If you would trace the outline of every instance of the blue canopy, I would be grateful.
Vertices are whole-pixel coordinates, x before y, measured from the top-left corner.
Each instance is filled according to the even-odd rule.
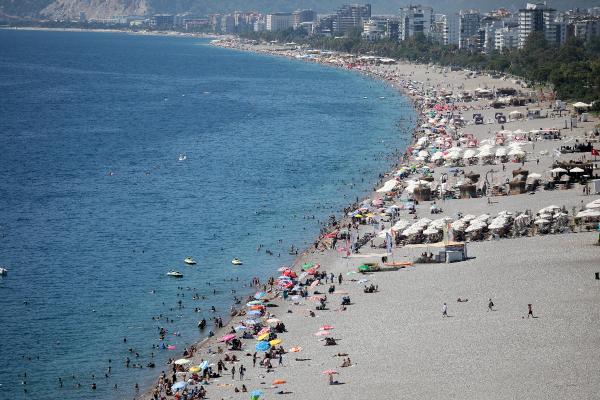
[[[187,385],[188,384],[184,381],[179,381],[172,385],[171,390],[173,391],[177,391],[181,389],[184,389]]]

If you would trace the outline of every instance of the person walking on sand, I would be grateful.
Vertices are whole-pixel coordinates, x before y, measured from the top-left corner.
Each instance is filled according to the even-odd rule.
[[[530,317],[535,318],[532,311],[532,304],[528,304],[528,314],[527,318],[529,318]]]
[[[488,311],[495,311],[493,310],[494,304],[491,298],[489,300],[488,307]]]
[[[447,310],[447,304],[445,303],[443,303],[442,308],[442,317],[448,317]]]
[[[235,373],[236,371],[235,366],[232,366],[231,371],[232,376],[232,380],[235,379]]]
[[[338,284],[341,285],[343,280],[343,278],[341,272],[338,276]]]

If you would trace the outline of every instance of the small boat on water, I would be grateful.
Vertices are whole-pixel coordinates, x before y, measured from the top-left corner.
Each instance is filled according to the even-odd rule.
[[[183,274],[181,272],[172,270],[167,273],[167,277],[168,276],[179,278],[182,278],[183,276]]]
[[[230,262],[234,265],[241,265],[243,264],[242,261],[236,258],[235,258]]]
[[[183,161],[187,160],[187,155],[185,153],[181,153],[183,154],[180,154],[178,159],[180,160],[178,161]]]
[[[6,276],[8,272],[8,270],[6,268],[2,267],[0,267],[0,276]]]
[[[198,263],[191,257],[187,257],[184,259],[184,263],[188,265],[195,265]]]

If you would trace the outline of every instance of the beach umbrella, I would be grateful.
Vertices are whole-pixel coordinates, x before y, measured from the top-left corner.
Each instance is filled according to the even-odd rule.
[[[257,336],[257,340],[262,341],[268,338],[270,334],[268,331],[267,333],[259,334],[261,335]]]
[[[273,385],[278,385],[287,383],[286,381],[281,379],[277,379],[272,382]]]
[[[289,267],[283,266],[284,267],[280,267],[278,270],[278,272],[283,272],[290,269]]]
[[[176,346],[174,345],[168,345],[167,348],[169,350],[176,350]]]
[[[231,340],[236,337],[235,334],[227,334],[218,339],[218,342],[227,342]]]
[[[244,324],[249,325],[256,325],[260,323],[256,320],[252,319],[248,319],[244,321]]]
[[[246,305],[249,307],[255,305],[259,305],[263,304],[263,302],[259,300],[255,300],[248,302]]]
[[[258,292],[254,295],[255,299],[259,300],[260,299],[266,297],[267,295],[266,293],[261,291],[262,292]]]
[[[324,325],[320,327],[320,330],[329,330],[334,329],[334,327],[329,325]]]
[[[179,359],[173,362],[176,364],[179,365],[185,365],[190,363],[191,361],[189,359],[185,359],[183,358],[181,359]]]
[[[600,210],[596,209],[587,209],[585,210],[580,212],[574,217],[579,218],[587,218],[600,217]]]
[[[333,332],[326,330],[321,330],[317,332],[316,331],[315,336],[325,336],[330,334]]]
[[[201,370],[199,366],[194,366],[189,368],[189,372],[196,373],[201,371],[199,370]]]
[[[264,328],[260,330],[257,334],[258,335],[262,335],[266,333],[270,333],[270,327],[264,327]]]
[[[259,341],[255,346],[256,351],[265,352],[269,350],[271,346],[270,345],[268,342],[264,341]]]
[[[187,386],[187,383],[184,381],[179,381],[172,385],[171,390],[173,391],[177,391],[183,389]]]
[[[281,339],[277,338],[278,339],[274,339],[270,341],[269,340],[269,344],[272,346],[276,346],[279,345],[282,341]]]
[[[261,310],[265,308],[265,306],[263,305],[254,305],[250,306],[250,309],[253,310]]]
[[[296,353],[301,351],[302,349],[302,347],[298,346],[294,347],[293,347],[289,349],[289,353],[290,352]]]
[[[565,173],[569,172],[567,170],[563,168],[558,167],[556,168],[555,168],[549,171],[554,174],[559,173]]]
[[[596,209],[600,208],[600,199],[597,199],[587,204],[586,205],[585,207],[588,209]]]
[[[576,167],[571,169],[568,171],[571,173],[582,173],[585,171],[582,168]]]
[[[207,360],[203,361],[199,366],[199,368],[202,370],[206,370],[204,369],[208,368],[209,364]]]
[[[256,310],[253,310],[246,313],[249,315],[251,315],[258,316],[262,314],[260,311]]]
[[[261,395],[262,397],[263,393],[261,390],[255,390],[250,393],[250,395],[252,400],[257,400]]]
[[[322,373],[326,375],[329,375],[338,374],[338,372],[334,370],[330,369],[323,371]]]
[[[371,268],[367,265],[361,265],[357,267],[358,271],[363,272],[368,272],[370,269]]]

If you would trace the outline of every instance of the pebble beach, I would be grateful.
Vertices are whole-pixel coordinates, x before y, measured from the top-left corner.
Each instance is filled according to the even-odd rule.
[[[300,255],[295,264],[273,272],[272,282],[256,284],[256,295],[248,298],[233,315],[231,321],[171,364],[155,366],[162,376],[140,399],[352,398],[415,399],[447,398],[476,399],[552,398],[595,399],[600,389],[598,346],[600,342],[600,282],[594,275],[600,271],[597,224],[600,217],[600,195],[594,193],[592,179],[595,156],[586,146],[599,149],[597,130],[598,118],[569,106],[559,111],[549,89],[526,87],[518,78],[364,57],[308,50],[291,45],[263,44],[229,39],[213,42],[217,46],[272,55],[350,69],[384,81],[411,98],[419,117],[411,145],[392,171],[382,174],[370,197],[348,206],[342,219],[332,218],[312,247]],[[461,262],[445,263],[439,251],[452,244],[465,250]],[[496,119],[501,112],[506,120]]]

